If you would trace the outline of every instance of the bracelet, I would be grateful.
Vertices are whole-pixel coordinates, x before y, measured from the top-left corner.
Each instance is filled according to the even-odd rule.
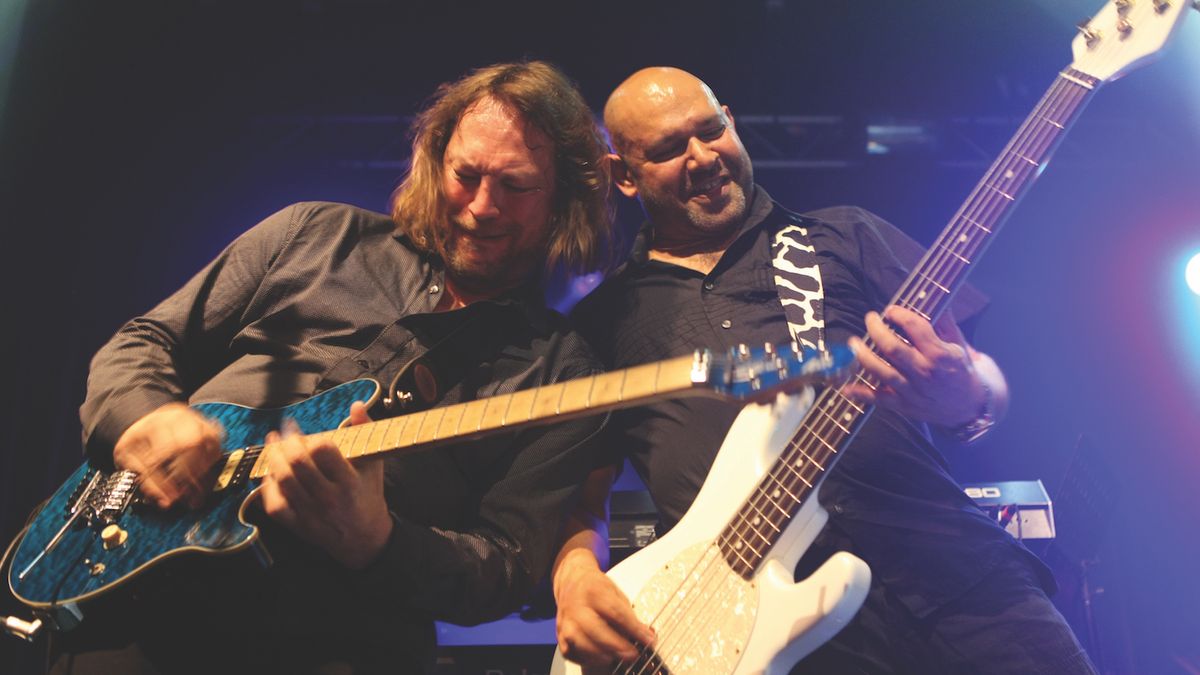
[[[974,443],[987,434],[996,424],[993,395],[991,389],[985,384],[981,384],[984,391],[984,401],[977,416],[971,420],[951,430],[951,434],[955,440],[962,444],[967,445]]]

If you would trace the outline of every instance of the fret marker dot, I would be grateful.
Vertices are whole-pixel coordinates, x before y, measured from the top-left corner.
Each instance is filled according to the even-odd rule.
[[[761,517],[757,516],[755,516],[751,523],[757,526],[761,524]]]
[[[1007,179],[1012,179],[1015,175],[1012,169],[1008,169],[1003,176]]]
[[[743,548],[743,542],[739,540],[734,545],[735,549],[739,549]]]
[[[918,300],[919,299],[924,299],[927,297],[927,293],[925,290],[921,290],[917,295]]]
[[[968,238],[966,234],[962,234],[958,239],[959,243],[963,243],[967,242]]]
[[[776,489],[772,494],[773,497],[777,499],[781,496],[782,492],[778,489]]]
[[[847,422],[851,421],[852,417],[852,415],[848,412],[847,412],[843,414],[842,419]]]

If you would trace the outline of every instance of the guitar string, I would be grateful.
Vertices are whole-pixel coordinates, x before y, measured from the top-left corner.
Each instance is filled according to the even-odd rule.
[[[989,181],[994,181],[997,176],[1012,169],[1011,164],[1015,158],[1011,153],[1011,149],[1015,146],[1021,145],[1014,140],[1014,141],[1002,156],[1000,161],[994,163],[992,169],[985,176],[979,187],[976,188],[976,193],[988,186]],[[999,201],[1005,198],[997,194],[992,194],[983,200],[977,200],[981,205],[976,207],[972,213],[973,215],[978,216],[981,211],[995,211],[995,206],[998,202],[1002,207],[1006,207],[1009,205]],[[1062,91],[1055,91],[1056,87],[1052,86],[1051,90],[1048,94],[1034,111],[1035,115],[1038,113],[1039,109],[1043,107],[1043,104],[1049,103],[1049,107],[1056,108],[1061,101],[1055,99],[1060,99]],[[1047,139],[1040,139],[1036,137],[1038,133],[1037,124],[1029,124],[1028,122],[1023,126],[1027,128],[1022,130],[1027,137],[1031,132],[1034,137],[1034,141],[1035,145],[1044,142],[1048,140],[1052,142],[1055,134],[1051,133],[1051,138]],[[942,250],[937,252],[936,254],[940,259],[933,263],[934,268],[942,268],[940,272],[944,273],[945,269],[945,263],[952,261],[952,256],[950,252]],[[973,250],[969,251],[970,255],[965,257],[971,258],[970,257],[977,254],[980,243],[977,237],[970,237],[968,240],[973,247]],[[811,455],[818,453],[814,452],[805,452],[799,443],[792,443],[793,449],[798,451],[807,458],[811,460]],[[844,426],[831,417],[825,419],[825,427],[832,423],[840,428]],[[966,223],[960,222],[956,223],[952,222],[952,227],[947,229],[949,231],[958,228],[966,227]],[[906,302],[912,302],[914,298],[912,297],[913,289],[910,289]],[[665,645],[668,640],[664,638],[659,640],[658,645]],[[1047,147],[1040,148],[1036,154],[1040,155],[1044,151],[1048,148],[1048,144]],[[991,193],[995,193],[995,186],[990,186],[994,188],[987,191]],[[1053,116],[1050,118],[1061,124],[1063,124]],[[819,448],[810,448],[811,451],[819,451]],[[1030,139],[1026,138],[1021,140],[1022,143],[1026,142]],[[1066,88],[1066,93],[1072,94],[1069,88]],[[761,512],[761,507],[756,506],[755,509]],[[704,574],[701,576],[709,577],[713,575],[708,574]],[[813,465],[807,462],[806,461],[805,466],[811,466]],[[773,477],[774,481],[778,482],[778,477]],[[1027,170],[1033,170],[1038,167],[1031,167]],[[1050,115],[1059,111],[1057,110],[1053,110]],[[1056,85],[1064,81],[1066,80],[1059,80]],[[1015,174],[1013,178],[1020,178]],[[813,473],[814,477],[818,475],[817,473]],[[1030,120],[1035,119],[1031,115]],[[1023,135],[1019,131],[1018,136]],[[757,491],[761,494],[761,488]],[[756,534],[762,535],[756,530]],[[942,237],[945,239],[949,239],[949,237]],[[738,533],[744,535],[743,531]],[[916,280],[915,276],[911,279]],[[818,467],[818,473],[821,471]],[[1069,115],[1072,111],[1068,111]],[[1025,151],[1029,151],[1027,147]],[[1027,162],[1025,166],[1029,166]],[[804,474],[800,474],[801,478]],[[736,527],[734,531],[738,531]],[[860,408],[860,413],[863,412]],[[1009,200],[1003,200],[1006,202]],[[1017,200],[1011,200],[1014,202]],[[806,422],[808,421],[806,416]]]

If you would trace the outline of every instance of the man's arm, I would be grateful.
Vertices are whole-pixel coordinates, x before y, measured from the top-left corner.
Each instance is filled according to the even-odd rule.
[[[599,666],[610,664],[615,657],[625,660],[634,660],[639,652],[632,642],[651,643],[655,637],[652,629],[638,620],[627,597],[602,571],[608,562],[608,536],[609,496],[616,472],[613,466],[593,470],[585,483],[578,503],[564,526],[563,541],[553,568],[553,591],[558,608],[556,630],[559,649],[567,659],[586,665]]]
[[[87,396],[80,410],[85,446],[92,460],[139,472],[144,493],[164,508],[180,502],[196,503],[201,496],[200,479],[219,455],[221,430],[184,405],[190,391],[226,365],[228,345],[239,328],[244,310],[261,284],[273,258],[293,229],[294,208],[276,213],[237,239],[182,288],[145,314],[126,323],[94,356],[89,374]]]

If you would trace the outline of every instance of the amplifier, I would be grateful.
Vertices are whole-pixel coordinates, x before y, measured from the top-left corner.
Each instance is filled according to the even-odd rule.
[[[963,484],[964,491],[977,505],[994,518],[1007,531],[1019,540],[1050,540],[1055,538],[1055,525],[1052,502],[1041,480]]]

